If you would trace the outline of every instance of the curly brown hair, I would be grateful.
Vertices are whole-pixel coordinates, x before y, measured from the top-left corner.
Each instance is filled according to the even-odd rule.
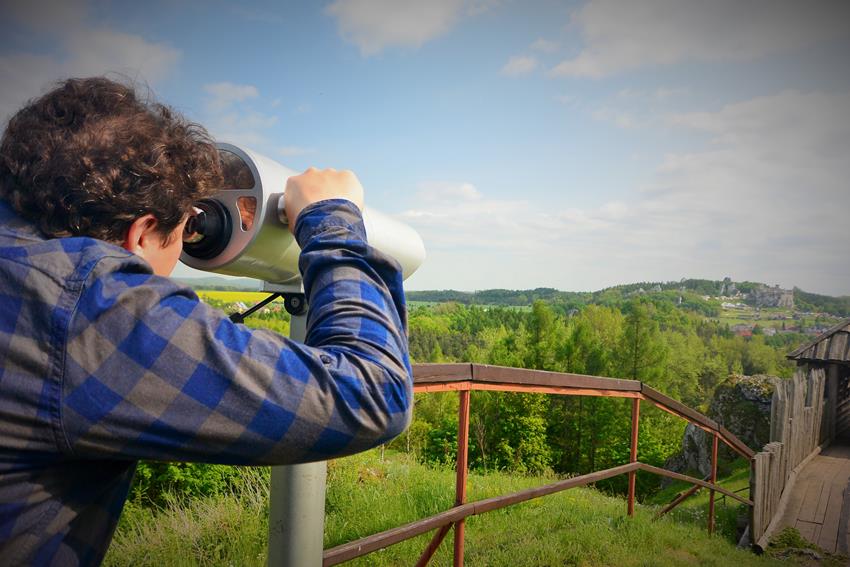
[[[69,79],[58,84],[56,88],[28,104],[11,118],[0,142],[0,198],[7,200],[19,215],[35,224],[49,237],[88,236],[121,244],[134,220],[150,212],[157,220],[157,231],[164,236],[171,234],[198,199],[211,194],[220,181],[221,174],[218,153],[209,134],[202,126],[188,121],[165,105],[141,100],[132,87],[102,77]]]

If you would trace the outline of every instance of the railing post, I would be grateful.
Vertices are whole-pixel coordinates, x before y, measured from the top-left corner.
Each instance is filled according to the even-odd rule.
[[[466,494],[468,470],[468,443],[470,400],[470,389],[460,390],[458,434],[457,443],[456,478],[456,506],[466,503]],[[455,523],[454,552],[454,567],[461,567],[464,562],[464,542],[465,520],[461,519]]]
[[[718,436],[717,432],[713,432],[712,461],[711,482],[714,486],[717,481],[718,441]],[[712,488],[710,491],[709,504],[708,529],[709,534],[713,534],[715,530],[715,492]]]
[[[632,404],[631,436],[630,457],[630,463],[637,462],[638,434],[639,432],[640,398],[634,398]],[[631,471],[628,477],[628,503],[627,512],[629,516],[633,516],[634,512],[636,481],[636,471]]]

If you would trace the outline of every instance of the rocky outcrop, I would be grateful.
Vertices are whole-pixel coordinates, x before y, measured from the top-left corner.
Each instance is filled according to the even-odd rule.
[[[760,284],[750,293],[750,298],[754,303],[756,307],[782,307],[792,309],[794,308],[794,294],[793,290],[787,290],[781,289],[778,285],[772,288]]]
[[[726,381],[717,386],[709,408],[708,416],[731,432],[752,449],[757,450],[770,441],[770,424],[771,402],[776,378],[763,375],[749,376],[731,375]],[[684,433],[681,453],[669,458],[664,468],[677,472],[690,472],[707,477],[711,471],[711,452],[712,444],[711,435],[689,423]],[[732,459],[733,453],[722,443],[721,459]]]

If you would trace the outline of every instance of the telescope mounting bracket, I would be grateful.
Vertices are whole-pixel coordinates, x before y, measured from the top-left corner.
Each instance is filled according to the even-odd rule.
[[[241,313],[234,313],[229,316],[230,320],[235,323],[243,323],[246,318],[279,297],[283,297],[284,301],[284,307],[289,314],[293,316],[298,316],[305,315],[307,311],[307,305],[306,298],[300,284],[294,285],[284,285],[272,284],[268,282],[263,282],[263,287],[262,291],[271,293],[268,297]]]

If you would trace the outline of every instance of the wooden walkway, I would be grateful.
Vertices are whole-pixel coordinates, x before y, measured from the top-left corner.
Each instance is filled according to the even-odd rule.
[[[834,443],[812,459],[800,472],[795,483],[779,528],[796,527],[803,537],[827,551],[848,555],[848,545],[850,510],[850,437],[836,438]]]

